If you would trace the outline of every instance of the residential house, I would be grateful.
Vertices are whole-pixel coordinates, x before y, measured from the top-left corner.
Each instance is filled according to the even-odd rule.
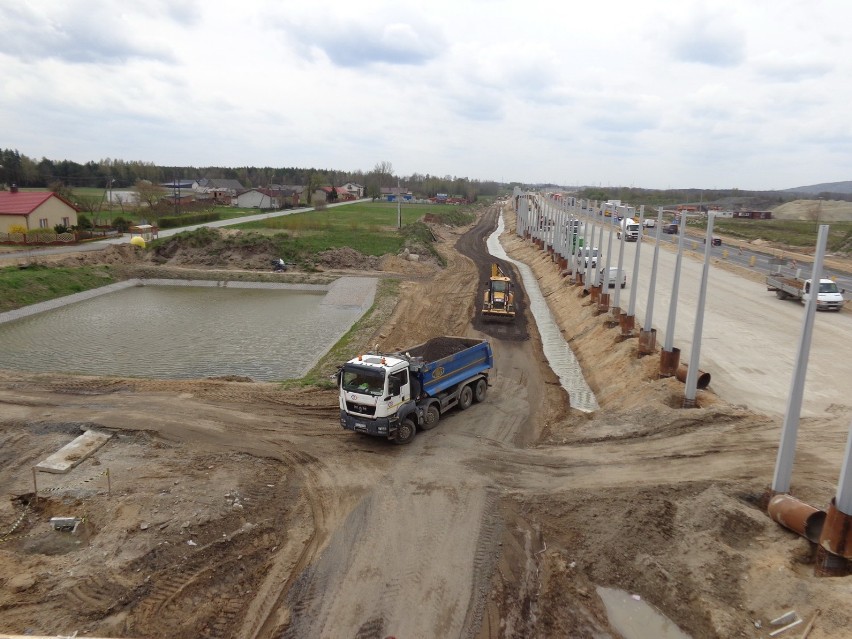
[[[0,232],[8,233],[11,228],[16,226],[31,230],[42,228],[52,230],[55,226],[60,224],[69,227],[76,226],[78,222],[78,211],[74,205],[55,193],[47,191],[30,191],[22,192],[13,184],[9,191],[0,191]]]
[[[289,206],[298,206],[298,195],[289,189],[283,189],[279,190],[275,189],[255,188],[240,192],[233,201],[237,207],[244,208],[273,209],[280,209]]]
[[[316,204],[320,202],[335,202],[352,201],[357,199],[355,195],[351,193],[343,187],[323,186],[315,190],[313,194],[312,202]],[[333,192],[336,196],[331,196]]]
[[[342,189],[355,197],[352,199],[359,199],[364,197],[365,191],[365,187],[356,183],[348,182],[338,189],[338,190]]]
[[[286,185],[270,184],[269,188],[273,190],[286,191],[292,191],[295,195],[294,206],[299,206],[300,203],[306,204],[306,187],[299,185]]]
[[[226,204],[231,204],[238,194],[246,190],[238,180],[234,179],[213,179],[203,178],[198,180],[194,188],[197,199],[206,200],[212,200],[217,203]]]

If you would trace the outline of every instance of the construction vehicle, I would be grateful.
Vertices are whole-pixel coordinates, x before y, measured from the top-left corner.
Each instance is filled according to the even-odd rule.
[[[482,313],[483,319],[513,319],[515,315],[515,308],[513,286],[510,278],[500,267],[498,263],[492,263],[491,272],[488,287],[484,293]]]
[[[387,354],[372,352],[357,357],[344,364],[337,373],[339,393],[340,423],[344,429],[389,439],[398,444],[408,444],[418,431],[433,429],[445,412],[454,407],[464,410],[485,399],[488,385],[488,373],[493,364],[493,354],[489,343],[484,340],[447,336],[435,338],[409,349]]]

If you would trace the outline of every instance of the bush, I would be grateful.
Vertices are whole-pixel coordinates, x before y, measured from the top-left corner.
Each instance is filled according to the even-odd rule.
[[[25,226],[21,225],[12,225],[8,230],[8,234],[26,234],[27,230]]]
[[[94,226],[87,216],[83,214],[79,214],[78,219],[77,228],[82,229],[90,229]]]
[[[122,217],[118,216],[112,220],[112,228],[122,233],[128,232],[130,226],[131,226],[130,222]]]

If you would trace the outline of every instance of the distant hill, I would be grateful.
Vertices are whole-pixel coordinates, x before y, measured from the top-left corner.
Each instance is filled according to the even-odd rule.
[[[784,192],[789,192],[816,195],[823,193],[852,194],[852,181],[845,181],[841,182],[826,183],[797,187],[784,190]]]

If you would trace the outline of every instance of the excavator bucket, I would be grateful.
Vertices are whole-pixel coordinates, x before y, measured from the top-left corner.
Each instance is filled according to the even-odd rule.
[[[485,320],[512,320],[515,316],[514,294],[511,279],[505,274],[497,263],[493,263],[491,269],[491,276],[488,283],[488,287],[484,293],[482,315]]]

